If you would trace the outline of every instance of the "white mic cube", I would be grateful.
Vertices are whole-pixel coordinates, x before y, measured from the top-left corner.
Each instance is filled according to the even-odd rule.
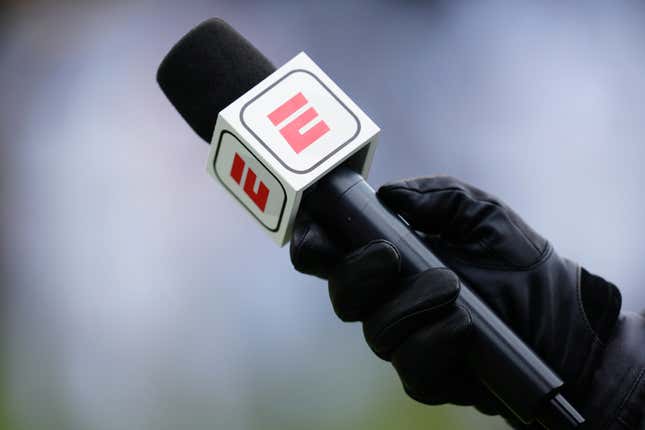
[[[279,245],[285,245],[289,240],[304,191],[340,164],[345,164],[367,177],[380,129],[305,53],[300,53],[219,113],[213,135],[207,170],[252,214]]]

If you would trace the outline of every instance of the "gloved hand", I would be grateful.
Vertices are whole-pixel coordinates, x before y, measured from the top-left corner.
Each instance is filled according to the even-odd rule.
[[[296,270],[328,279],[331,302],[336,313],[344,321],[361,321],[368,344],[378,356],[391,362],[399,375],[405,390],[412,398],[427,404],[451,403],[474,406],[488,414],[503,414],[512,421],[501,405],[466,368],[471,322],[468,311],[454,304],[460,288],[459,278],[469,285],[565,382],[565,394],[583,413],[594,428],[611,428],[622,420],[635,427],[643,422],[642,413],[633,412],[645,409],[645,384],[642,380],[645,344],[645,325],[639,316],[620,315],[621,295],[614,285],[559,256],[548,242],[529,227],[511,209],[487,193],[449,177],[430,177],[397,182],[381,187],[377,194],[385,205],[405,218],[424,238],[429,247],[451,270],[440,268],[409,276],[400,274],[400,259],[396,248],[385,240],[377,240],[348,254],[330,240],[321,227],[301,215],[297,221],[291,245],[291,258]]]

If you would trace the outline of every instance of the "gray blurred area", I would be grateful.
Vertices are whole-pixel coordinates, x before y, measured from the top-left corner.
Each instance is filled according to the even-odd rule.
[[[248,215],[204,172],[208,147],[187,127],[154,82],[157,65],[175,41],[200,21],[216,15],[227,20],[279,65],[304,49],[384,129],[370,179],[373,185],[401,177],[441,173],[454,175],[501,196],[564,254],[621,286],[626,309],[645,309],[644,172],[641,166],[645,153],[645,11],[641,2],[363,1],[317,1],[126,2],[16,1],[4,5],[0,35],[0,279],[2,283],[4,395],[8,429],[122,430],[209,429],[499,429],[506,425],[467,408],[421,406],[406,398],[393,371],[369,352],[358,325],[344,325],[334,317],[323,282],[294,272],[285,249],[277,249]]]

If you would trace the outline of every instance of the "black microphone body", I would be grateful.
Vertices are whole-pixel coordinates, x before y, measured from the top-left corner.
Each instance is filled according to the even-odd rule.
[[[537,419],[547,428],[554,429],[578,428],[585,420],[558,393],[563,384],[559,377],[531,350],[466,286],[463,284],[457,304],[467,309],[472,317],[474,332],[469,361],[478,376],[493,394],[498,398],[525,424]],[[402,269],[405,274],[412,274],[436,267],[445,267],[423,242],[421,238],[398,217],[380,203],[370,185],[357,173],[350,168],[341,166],[321,180],[305,198],[303,205],[312,218],[325,227],[334,241],[348,249],[354,249],[376,239],[385,239],[395,245],[402,258]]]
[[[222,20],[213,19],[199,25],[178,42],[161,64],[157,78],[162,89],[179,112],[199,135],[208,142],[212,135],[219,112],[276,70],[271,63],[249,42]],[[471,313],[475,332],[469,358],[472,368],[489,389],[523,422],[528,423],[537,419],[544,427],[555,430],[578,428],[585,421],[559,393],[563,383],[555,373],[532,351],[472,292],[464,285],[457,302]],[[419,237],[395,214],[391,212],[379,202],[373,190],[359,174],[347,167],[341,166],[328,174],[306,192],[303,208],[309,212],[317,222],[326,227],[336,241],[349,249],[363,245],[374,239],[386,239],[396,246],[402,257],[403,268],[408,274],[444,266],[432,253]]]

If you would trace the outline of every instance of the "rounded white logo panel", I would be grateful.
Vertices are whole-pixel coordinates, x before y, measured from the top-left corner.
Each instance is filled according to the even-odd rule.
[[[360,129],[360,124],[355,114],[343,103],[312,72],[299,69],[290,72],[245,104],[240,113],[240,120],[250,133],[288,170],[298,173],[307,173],[314,169],[358,136]]]
[[[286,194],[284,188],[277,178],[250,152],[238,138],[228,131],[224,130],[220,135],[215,157],[213,162],[215,174],[223,185],[270,231],[278,231],[286,202]]]

